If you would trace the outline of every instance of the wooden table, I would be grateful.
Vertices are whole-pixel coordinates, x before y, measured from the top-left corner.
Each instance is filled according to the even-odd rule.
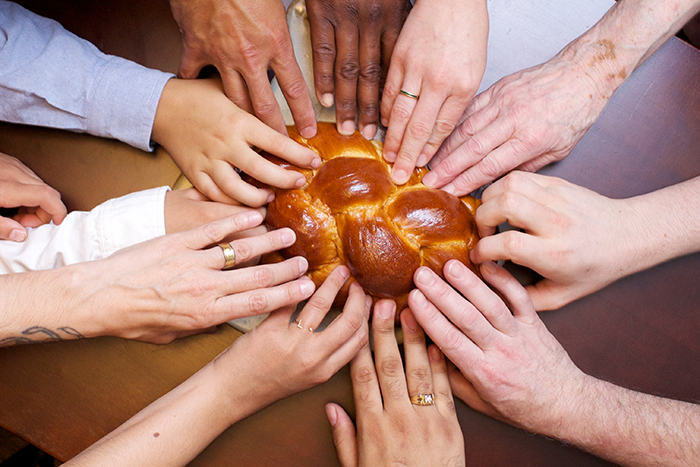
[[[196,371],[227,346],[240,334],[225,324],[213,335],[195,336],[163,346],[106,338],[0,349],[0,424],[62,460],[72,457]],[[542,314],[542,318],[581,368],[592,375],[635,389],[687,401],[700,401],[700,338],[700,288],[698,282],[700,255],[691,255],[627,278],[560,310]],[[649,60],[615,95],[595,125],[566,160],[543,170],[613,197],[633,196],[700,175],[700,53],[674,38]],[[197,466],[337,466],[335,451],[322,406],[332,400],[352,410],[352,397],[347,369],[342,370],[327,383],[279,402],[227,430],[192,463]],[[458,409],[470,466],[597,466],[606,462],[552,440],[522,431],[480,415],[459,402]],[[162,0],[153,1],[162,10]]]

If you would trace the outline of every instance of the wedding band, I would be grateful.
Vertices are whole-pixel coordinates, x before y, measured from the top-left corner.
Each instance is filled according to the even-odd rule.
[[[314,331],[315,333],[315,329],[313,327],[309,327],[308,330],[313,333]]]
[[[222,270],[230,269],[235,265],[236,261],[235,252],[233,248],[230,243],[221,243],[217,245],[222,248],[225,260],[225,264]]]
[[[415,405],[426,406],[435,405],[435,398],[434,394],[418,394],[410,397],[411,403]]]
[[[408,92],[402,89],[398,92],[403,95],[413,99],[418,100],[419,96]]]

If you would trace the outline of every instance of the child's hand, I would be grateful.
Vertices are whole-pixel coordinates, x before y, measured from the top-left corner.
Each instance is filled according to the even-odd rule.
[[[305,184],[304,176],[295,171],[286,170],[266,160],[250,147],[255,146],[301,167],[309,168],[320,166],[321,159],[312,151],[299,145],[266,125],[231,102],[225,95],[220,80],[182,80],[172,79],[164,88],[156,113],[152,138],[166,149],[193,185],[209,198],[215,201],[231,203],[235,200],[254,207],[261,206],[271,200],[273,195],[270,190],[257,188],[241,180],[235,167],[264,183],[281,188],[291,188]]]

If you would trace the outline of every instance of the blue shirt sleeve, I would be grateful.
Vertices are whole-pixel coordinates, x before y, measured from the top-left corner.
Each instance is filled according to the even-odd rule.
[[[152,150],[151,134],[157,106],[164,86],[173,75],[156,70],[149,69],[130,61],[103,53],[93,45],[67,31],[55,21],[38,16],[11,2],[0,1],[0,119],[8,122],[64,129],[117,139],[143,150]]]

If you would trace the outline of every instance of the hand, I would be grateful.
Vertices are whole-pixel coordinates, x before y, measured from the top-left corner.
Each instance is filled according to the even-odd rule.
[[[439,349],[433,345],[427,350],[423,331],[417,324],[410,310],[406,309],[401,313],[406,369],[405,375],[394,333],[394,316],[396,304],[393,300],[381,300],[375,305],[372,330],[375,355],[374,362],[368,345],[361,349],[350,364],[357,418],[357,436],[351,419],[341,407],[335,404],[327,404],[326,411],[331,424],[340,462],[343,467],[404,465],[437,466],[466,466],[465,453],[462,433],[457,418],[447,373],[446,361]],[[435,394],[435,406],[412,405],[409,395]]]
[[[231,235],[257,226],[264,220],[259,212],[252,211],[207,224],[194,230],[163,236],[119,251],[105,259],[83,264],[90,268],[81,281],[84,285],[82,304],[89,310],[99,309],[101,321],[93,318],[89,323],[75,324],[69,321],[61,324],[72,327],[85,336],[109,335],[158,343],[168,342],[182,336],[198,332],[232,319],[260,314],[307,299],[315,289],[313,281],[303,276],[308,265],[303,257],[295,257],[280,263],[248,267],[239,267],[255,257],[286,247],[294,243],[295,235],[291,229],[279,229],[262,235],[231,241],[236,255],[236,269],[221,271],[225,262],[221,247],[211,245],[230,240]]]
[[[527,288],[536,310],[555,309],[604,287],[619,278],[637,271],[634,260],[640,254],[628,251],[629,240],[641,227],[635,224],[634,218],[644,218],[629,207],[626,200],[613,200],[558,178],[523,172],[514,172],[488,187],[482,195],[482,204],[476,211],[476,221],[481,239],[470,254],[475,264],[502,259],[507,259],[536,271],[545,278]],[[510,230],[494,235],[496,226],[506,221],[525,231]]]
[[[467,194],[513,169],[519,169],[533,172],[552,162],[561,160],[568,155],[596,120],[612,94],[598,91],[595,80],[560,53],[545,63],[505,77],[475,98],[466,110],[454,132],[447,138],[431,163],[431,172],[422,179],[424,184],[461,196]]]
[[[350,276],[347,267],[341,266],[336,268],[308,301],[296,319],[292,321],[294,307],[288,306],[272,312],[265,321],[240,338],[223,354],[213,362],[218,371],[229,373],[233,384],[239,386],[242,373],[250,386],[249,391],[237,391],[248,398],[254,398],[263,406],[326,381],[348,362],[368,341],[368,321],[371,301],[356,282],[350,285],[348,297],[341,314],[322,331],[315,331],[329,310],[338,292]],[[227,371],[229,363],[239,370],[233,373]]]
[[[475,2],[440,0],[429,2],[417,2],[410,14],[396,44],[384,89],[381,105],[382,124],[388,128],[384,146],[384,156],[387,161],[394,162],[392,177],[397,184],[405,184],[416,165],[423,166],[429,162],[447,136],[451,133],[463,112],[478,90],[486,65],[486,47],[488,36],[488,15],[485,1],[479,0]],[[400,89],[420,97],[416,100],[400,93]]]
[[[153,131],[153,139],[164,147],[195,187],[211,200],[232,204],[236,201],[256,207],[271,201],[272,192],[267,189],[257,188],[242,181],[235,168],[240,169],[255,179],[276,187],[291,188],[303,185],[306,181],[304,176],[293,170],[286,170],[260,156],[251,146],[259,147],[300,167],[318,167],[322,161],[312,150],[305,148],[270,128],[229,101],[222,92],[221,83],[217,80],[170,80],[166,85],[158,106]]]
[[[171,9],[183,35],[183,53],[178,76],[185,78],[196,78],[205,65],[215,65],[222,77],[226,94],[239,108],[253,112],[264,122],[282,134],[286,134],[286,128],[267,75],[268,68],[274,71],[301,135],[309,139],[316,134],[316,122],[308,88],[294,55],[283,3],[279,0],[170,0]]]
[[[52,221],[57,225],[61,223],[68,213],[61,199],[60,193],[46,184],[27,167],[17,159],[8,155],[0,153],[0,208],[19,208],[18,212],[12,219],[0,216],[0,240],[24,241],[27,237],[26,227],[34,228]]]
[[[379,120],[379,104],[380,84],[386,76],[394,46],[411,7],[410,0],[307,0],[306,5],[309,19],[313,56],[315,89],[318,101],[326,107],[332,107],[335,99],[336,121],[340,134],[349,135],[355,131],[355,120],[357,115],[359,131],[368,139],[372,139],[377,132]]]
[[[481,268],[483,278],[501,294],[503,300],[462,263],[452,260],[445,264],[444,273],[452,288],[428,268],[422,267],[415,272],[414,280],[418,288],[409,294],[409,305],[419,323],[434,342],[457,367],[462,377],[455,372],[450,375],[453,392],[471,407],[488,415],[537,433],[548,434],[557,432],[559,427],[574,419],[573,413],[581,403],[577,398],[589,378],[575,366],[564,349],[548,331],[537,315],[526,292],[518,282],[503,269],[491,262],[484,263]]]

